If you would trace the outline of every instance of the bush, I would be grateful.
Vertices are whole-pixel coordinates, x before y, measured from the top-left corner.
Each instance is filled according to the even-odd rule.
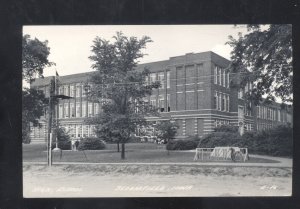
[[[217,132],[226,132],[237,133],[238,131],[238,127],[236,126],[226,125],[222,125],[220,126],[215,128],[214,131]]]
[[[104,141],[98,138],[86,138],[82,139],[79,143],[78,150],[101,150],[106,148],[106,145]]]
[[[241,140],[241,136],[236,132],[213,132],[213,133],[206,135],[203,137],[201,139],[197,147],[202,148],[212,148],[220,146],[237,146],[238,144]]]
[[[197,148],[197,146],[199,142],[200,138],[197,136],[193,136],[185,139],[175,140],[169,140],[166,146],[166,149],[169,150],[191,150]]]
[[[248,152],[254,154],[258,154],[276,156],[292,156],[293,144],[293,131],[291,126],[281,125],[268,130],[263,130],[257,133],[253,132],[247,132],[241,137],[238,132],[234,131],[234,127],[232,128],[228,127],[224,127],[216,128],[215,132],[202,137],[198,145],[199,148],[213,148],[219,146],[235,146],[239,147],[248,148]]]
[[[241,146],[248,147],[249,152],[257,154],[261,154],[275,156],[292,156],[293,144],[293,142],[292,127],[288,126],[281,125],[276,127],[275,127],[267,131],[261,131],[257,133],[245,133],[242,138],[242,140],[240,144]]]
[[[52,147],[52,149],[56,147],[56,135],[57,134],[58,145],[58,149],[59,148],[63,150],[71,150],[71,141],[70,137],[66,132],[64,128],[61,127],[57,129],[57,133],[56,134],[54,132],[53,136]]]

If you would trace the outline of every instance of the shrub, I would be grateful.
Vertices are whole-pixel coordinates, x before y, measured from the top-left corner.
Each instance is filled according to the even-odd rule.
[[[169,140],[166,146],[166,149],[169,150],[191,150],[196,148],[199,142],[199,137],[195,136],[191,137],[189,137],[185,139],[175,140]]]
[[[57,133],[55,134],[55,132],[53,135],[52,148],[55,148],[56,146],[56,134],[57,134],[58,145],[58,149],[59,148],[63,150],[71,150],[71,141],[70,137],[67,133],[64,128],[61,127],[57,129]]]
[[[106,145],[104,141],[98,138],[94,138],[90,137],[91,138],[86,138],[82,139],[79,143],[78,150],[101,150],[106,148]]]
[[[216,128],[214,132],[203,137],[201,139],[197,147],[206,148],[213,148],[219,146],[235,146],[239,147],[248,148],[248,152],[254,154],[258,154],[276,156],[292,156],[293,144],[292,126],[287,126],[281,125],[268,130],[263,130],[256,133],[254,132],[247,132],[242,136],[238,135],[240,134],[232,128],[228,127],[224,127]]]
[[[237,133],[238,131],[238,127],[236,126],[226,125],[222,125],[220,126],[215,128],[214,131],[217,132],[228,132]]]
[[[213,148],[219,146],[237,146],[238,144],[241,140],[241,136],[236,132],[213,132],[213,133],[206,135],[205,136],[201,138],[197,147],[202,148]]]
[[[242,140],[242,144],[244,147],[248,147],[249,152],[251,153],[268,155],[277,156],[292,156],[293,144],[293,142],[292,127],[288,126],[280,125],[269,130],[265,131],[264,130],[257,133],[247,133],[243,135]]]

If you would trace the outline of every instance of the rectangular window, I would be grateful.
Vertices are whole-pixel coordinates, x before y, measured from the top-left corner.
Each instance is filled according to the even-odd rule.
[[[170,112],[170,94],[167,94],[167,106],[166,109],[167,107],[167,112]]]
[[[218,84],[221,85],[222,85],[222,69],[220,68],[218,68],[218,80],[219,78]]]
[[[78,137],[82,137],[82,125],[76,125],[76,136]]]
[[[227,70],[223,69],[223,87],[226,87],[226,71]]]
[[[86,117],[86,103],[84,102],[82,102],[82,117]]]
[[[64,103],[64,114],[65,118],[68,118],[69,116],[69,104],[68,103]]]
[[[92,117],[93,115],[93,104],[92,103],[88,103],[88,117]]]
[[[176,70],[176,77],[177,85],[184,85],[185,83],[185,78],[184,71],[183,67],[177,67]]]
[[[70,85],[70,97],[74,97],[74,86],[72,85]]]
[[[69,87],[68,86],[64,86],[64,95],[69,96]]]
[[[83,128],[83,137],[88,137],[89,135],[89,125],[84,125]]]
[[[230,109],[230,105],[229,101],[230,103],[229,96],[228,94],[226,98],[227,100],[227,110],[229,113]]]
[[[81,107],[79,102],[77,102],[76,105],[76,117],[81,117],[81,110],[80,112]]]
[[[218,84],[218,70],[217,66],[215,66],[214,71],[214,84]]]
[[[65,87],[61,86],[60,85],[58,93],[59,95],[63,95],[64,93],[64,88]]]
[[[153,105],[151,106],[156,107],[156,96],[154,95],[155,96],[151,96],[150,99],[150,105]]]
[[[229,77],[230,75],[228,71],[227,73],[227,87],[228,89],[230,85],[230,81]]]
[[[77,85],[76,88],[76,96],[78,99],[81,95],[81,85]]]
[[[191,66],[186,66],[186,84],[194,84],[195,82],[195,69],[193,65],[189,65]]]
[[[98,103],[94,103],[94,115],[98,114],[99,112],[99,104]]]
[[[242,88],[240,88],[238,92],[238,97],[239,99],[243,99],[243,95],[244,93]]]
[[[226,96],[227,95],[223,94],[223,106],[222,110],[225,111],[227,111],[227,103]]]
[[[156,80],[156,73],[151,73],[150,76],[150,83],[154,83]]]
[[[63,118],[63,105],[61,104],[59,104],[59,118]]]
[[[170,71],[167,71],[167,88],[170,88]]]
[[[158,75],[158,81],[160,81],[161,87],[159,88],[164,89],[165,83],[164,76],[164,72],[159,72]]]
[[[219,105],[218,100],[218,94],[219,93],[215,92],[214,99],[214,107],[217,111],[218,109],[218,103]]]
[[[219,108],[218,108],[221,112],[222,108],[222,95],[223,94],[219,93]]]
[[[71,114],[70,112],[70,117],[75,117],[75,110],[74,103],[70,103],[70,110]]]
[[[165,95],[159,95],[159,104],[160,112],[165,112],[165,105],[164,102],[165,104],[164,96]]]

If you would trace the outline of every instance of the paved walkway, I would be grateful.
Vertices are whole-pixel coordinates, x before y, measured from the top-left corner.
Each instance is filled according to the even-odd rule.
[[[55,162],[52,164],[57,165],[109,165],[186,165],[213,166],[225,166],[246,167],[273,167],[288,168],[292,168],[292,159],[279,157],[275,157],[258,155],[250,155],[250,157],[261,158],[273,160],[278,161],[278,163],[246,163],[240,162],[242,163],[232,162],[208,162],[194,161],[182,163],[172,163],[174,162],[166,163],[132,163],[128,162],[120,163],[103,163],[81,162]],[[47,163],[45,162],[23,162],[24,165],[37,164],[44,165]]]

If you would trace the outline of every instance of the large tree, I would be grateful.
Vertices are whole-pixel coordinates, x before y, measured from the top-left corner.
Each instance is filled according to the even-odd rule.
[[[29,35],[23,35],[22,52],[22,70],[23,80],[26,82],[32,83],[37,76],[42,77],[44,68],[48,67],[54,64],[47,59],[50,53],[50,48],[47,46],[48,42],[46,41],[42,42],[37,39],[31,39]],[[22,140],[25,144],[30,142],[30,123],[34,126],[39,126],[38,120],[43,114],[43,110],[47,102],[43,93],[43,92],[36,89],[23,88],[22,95],[22,107],[23,105],[22,114]]]
[[[147,104],[144,98],[151,94],[153,88],[159,88],[159,82],[147,84],[146,79],[150,71],[146,69],[139,71],[136,69],[139,58],[143,58],[144,54],[142,51],[151,40],[149,37],[145,36],[140,39],[133,37],[126,37],[121,32],[117,32],[116,36],[113,37],[114,42],[112,43],[97,36],[93,42],[92,51],[93,55],[89,57],[94,63],[92,66],[96,71],[90,80],[92,87],[88,97],[101,102],[103,111],[98,116],[88,122],[96,125],[97,132],[101,132],[121,143],[121,158],[125,160],[125,144],[130,138],[138,126],[146,125],[146,121],[144,117],[155,113],[154,108]]]
[[[292,82],[293,78],[292,61],[292,25],[267,25],[263,26],[257,25],[247,25],[248,33],[244,35],[240,33],[237,39],[235,39],[230,35],[228,43],[233,49],[231,53],[231,58],[232,62],[230,66],[232,72],[240,74],[240,79],[234,83],[238,87],[244,87],[248,81],[253,82],[254,86],[253,90],[248,92],[246,95],[246,99],[251,99],[256,105],[265,97],[267,101],[274,101],[276,97],[281,99],[284,102],[292,102],[293,98],[293,93]]]

